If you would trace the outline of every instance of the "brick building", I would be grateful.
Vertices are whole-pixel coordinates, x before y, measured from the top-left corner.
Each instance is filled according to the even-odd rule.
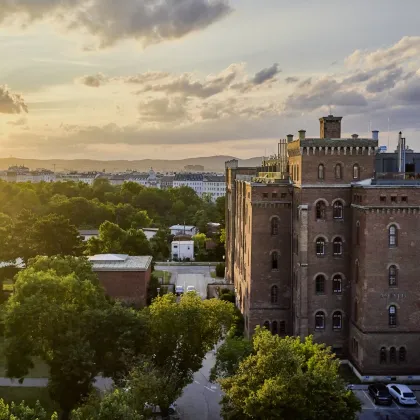
[[[244,315],[246,333],[250,336],[257,325],[264,325],[275,334],[302,336],[313,335],[316,341],[327,343],[340,357],[348,359],[362,375],[420,375],[420,354],[415,346],[420,341],[420,289],[417,238],[420,227],[420,181],[403,173],[375,173],[375,161],[378,148],[378,132],[373,130],[371,138],[360,138],[355,134],[348,138],[341,138],[341,117],[320,117],[320,138],[308,138],[302,129],[295,140],[292,135],[280,141],[278,154],[264,162],[261,168],[240,168],[235,161],[226,162],[226,276],[235,285],[238,306]]]
[[[101,254],[89,257],[94,272],[97,273],[99,281],[104,288],[107,295],[124,303],[141,307],[146,306],[147,300],[147,290],[151,275],[151,268],[152,256],[130,256],[123,254]]]

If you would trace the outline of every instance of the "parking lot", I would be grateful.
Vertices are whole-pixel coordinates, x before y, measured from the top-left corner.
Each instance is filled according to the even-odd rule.
[[[362,412],[359,417],[360,420],[420,420],[420,405],[418,402],[416,406],[403,406],[393,402],[391,406],[387,406],[375,405],[368,393],[367,389],[353,389],[354,393],[362,403]],[[420,391],[413,391],[417,398],[417,401],[420,401]]]

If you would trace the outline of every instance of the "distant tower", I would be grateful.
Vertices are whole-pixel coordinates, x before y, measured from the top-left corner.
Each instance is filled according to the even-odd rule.
[[[331,138],[341,138],[341,123],[342,117],[336,117],[332,115],[328,115],[327,117],[322,117],[319,119],[320,123],[320,138],[326,139]]]

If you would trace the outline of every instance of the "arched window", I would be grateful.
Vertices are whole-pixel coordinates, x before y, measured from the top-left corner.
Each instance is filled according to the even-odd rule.
[[[343,205],[340,201],[336,201],[333,205],[333,218],[336,219],[343,219]]]
[[[358,164],[354,164],[353,167],[353,179],[358,180],[360,176],[360,169]]]
[[[337,238],[339,237],[333,239],[333,255],[336,256],[341,256],[343,252],[343,244],[341,238]]]
[[[271,303],[274,304],[278,302],[278,287],[274,285],[274,286],[271,287]]]
[[[397,245],[397,228],[395,225],[391,225],[388,230],[389,243],[389,247],[396,247]]]
[[[391,265],[389,268],[388,276],[389,278],[389,286],[396,286],[397,284],[397,268],[395,265]]]
[[[354,321],[357,322],[358,320],[358,304],[357,299],[354,303]]]
[[[337,311],[333,313],[332,322],[333,320],[333,328],[334,330],[338,330],[342,328],[342,314],[338,311]]]
[[[326,205],[324,201],[318,201],[315,208],[316,212],[316,219],[319,220],[325,220],[326,218]]]
[[[336,164],[335,167],[335,178],[338,179],[342,179],[342,168],[341,164]]]
[[[285,334],[286,332],[286,322],[284,321],[280,321],[279,328],[279,333],[281,334]]]
[[[360,245],[360,223],[358,220],[356,223],[356,245]]]
[[[397,324],[397,310],[395,305],[391,305],[388,310],[389,324],[389,326],[396,326]]]
[[[391,347],[390,350],[390,363],[396,363],[397,359],[396,361],[396,349],[395,347]]]
[[[278,333],[278,325],[277,321],[273,321],[272,324],[272,333],[273,335],[277,335]]]
[[[325,168],[323,164],[319,164],[318,169],[318,179],[320,180],[324,180],[325,178]]]
[[[277,270],[278,268],[278,254],[277,252],[273,252],[271,255],[271,266],[272,270]]]
[[[316,241],[316,255],[319,256],[324,256],[325,254],[325,247],[326,249],[325,239],[323,238],[318,238]]]
[[[299,171],[299,165],[297,165],[296,178],[297,181],[299,181],[299,174],[300,176]]]
[[[333,278],[333,292],[334,294],[338,294],[342,293],[342,279],[340,275],[335,275]]]
[[[271,235],[278,235],[279,227],[279,219],[277,217],[273,217],[271,221]]]
[[[265,327],[269,332],[270,330],[270,323],[269,321],[265,321],[263,325],[264,329]]]
[[[358,283],[359,279],[359,262],[357,259],[355,262],[355,273],[354,277],[355,279],[355,283]]]
[[[399,352],[399,361],[401,362],[405,362],[406,360],[406,351],[405,347],[400,347]]]
[[[323,312],[319,311],[315,314],[315,329],[320,330],[325,328],[325,316]]]
[[[316,292],[316,294],[325,294],[325,277],[322,275],[318,275],[315,280]]]
[[[387,358],[386,349],[387,348],[383,347],[380,350],[380,363],[382,364],[387,362]]]

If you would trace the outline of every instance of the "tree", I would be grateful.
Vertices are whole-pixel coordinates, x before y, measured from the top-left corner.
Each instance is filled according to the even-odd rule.
[[[1,237],[0,246],[0,262],[8,261],[12,260],[14,256],[12,252],[13,225],[12,219],[7,215],[3,213],[0,213],[0,239]]]
[[[146,310],[148,317],[148,355],[153,362],[153,366],[162,378],[163,382],[169,384],[164,389],[165,393],[159,393],[156,400],[162,411],[163,415],[167,415],[170,404],[180,396],[184,387],[193,380],[193,374],[200,369],[205,354],[215,346],[223,337],[229,329],[234,319],[234,306],[230,303],[214,299],[203,301],[196,293],[189,293],[182,296],[178,304],[175,295],[169,294],[156,298]]]
[[[48,416],[45,410],[37,400],[35,407],[30,407],[26,406],[24,402],[17,404],[13,402],[9,405],[10,404],[5,403],[3,399],[0,399],[0,420],[57,420],[58,418],[56,412],[52,416]]]
[[[154,237],[150,241],[151,248],[153,257],[155,261],[163,261],[169,258],[170,254],[170,250],[169,245],[171,235],[169,229],[159,229]]]
[[[340,418],[347,419],[356,419],[356,413],[360,410],[360,403],[351,391],[346,390],[344,383],[338,375],[339,362],[330,351],[323,345],[313,343],[312,337],[307,337],[303,342],[298,338],[273,336],[269,331],[257,327],[253,340],[253,353],[242,361],[234,375],[220,380],[221,387],[225,394],[222,400],[222,414],[224,419],[251,419],[260,418],[269,419],[335,420]]]

